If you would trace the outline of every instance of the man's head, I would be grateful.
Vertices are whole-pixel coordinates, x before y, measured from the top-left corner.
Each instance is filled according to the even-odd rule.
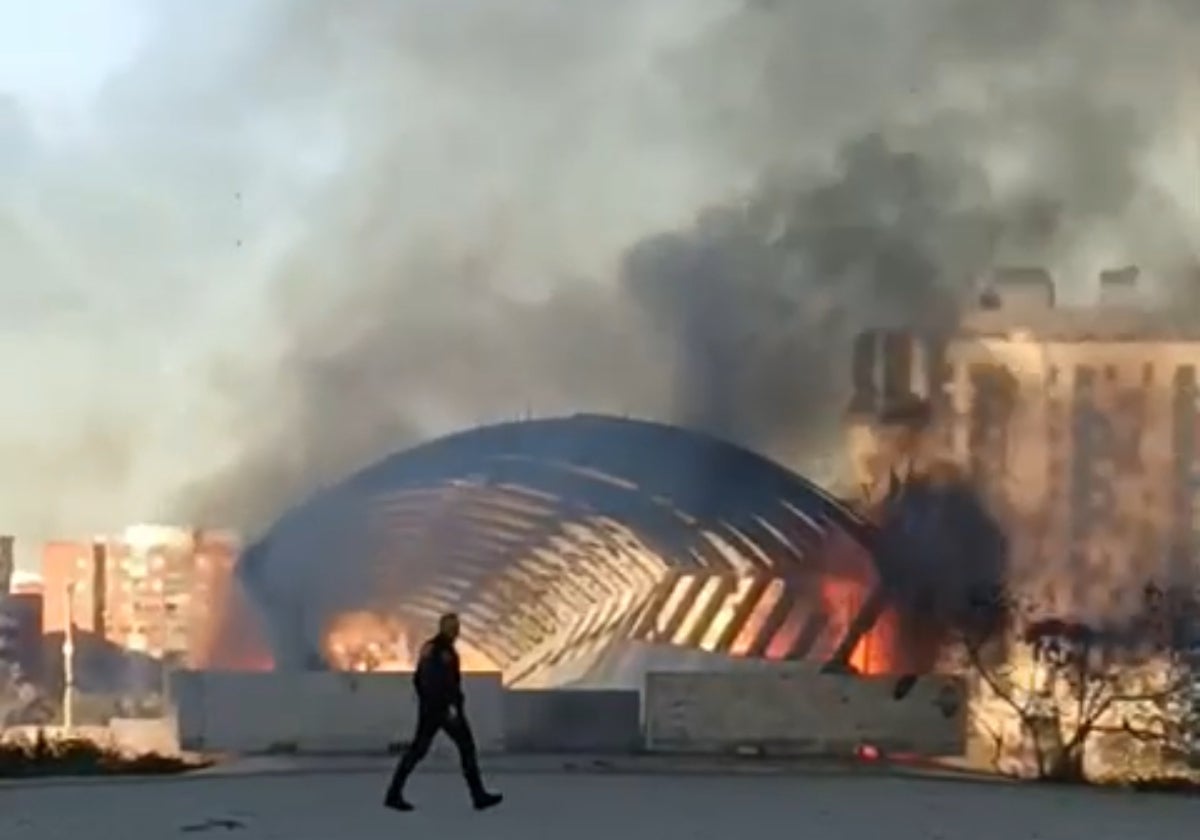
[[[439,618],[438,625],[438,634],[444,638],[453,641],[457,639],[460,629],[459,616],[455,613],[446,613]]]

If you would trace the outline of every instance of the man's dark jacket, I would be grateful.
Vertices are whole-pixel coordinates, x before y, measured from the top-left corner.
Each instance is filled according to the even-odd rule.
[[[431,710],[443,710],[453,707],[461,711],[464,701],[461,684],[460,661],[452,641],[438,634],[423,645],[413,677],[413,682],[421,706]]]

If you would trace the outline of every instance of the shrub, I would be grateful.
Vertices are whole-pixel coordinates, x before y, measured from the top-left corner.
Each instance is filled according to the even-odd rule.
[[[72,775],[154,775],[183,773],[206,766],[210,763],[180,756],[165,756],[153,753],[132,755],[80,738],[47,739],[41,731],[33,741],[20,741],[0,743],[0,777],[13,778],[37,776]]]

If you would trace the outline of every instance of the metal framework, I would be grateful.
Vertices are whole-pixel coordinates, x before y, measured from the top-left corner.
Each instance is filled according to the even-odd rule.
[[[680,646],[734,656],[843,662],[882,610],[882,597],[874,562],[876,531],[869,522],[809,481],[748,450],[705,435],[661,424],[591,414],[494,425],[454,434],[386,458],[288,512],[243,558],[242,576],[276,621],[314,637],[313,626],[338,610],[361,609],[390,613],[424,630],[440,612],[456,610],[463,618],[464,639],[499,666],[508,682],[528,685],[569,682],[582,676],[616,644],[631,641]],[[855,580],[868,595],[850,620],[832,623],[820,587],[830,576]],[[326,572],[333,563],[341,569],[334,585]]]

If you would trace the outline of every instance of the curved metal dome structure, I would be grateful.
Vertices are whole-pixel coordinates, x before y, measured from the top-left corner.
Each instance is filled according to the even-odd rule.
[[[621,644],[669,645],[737,657],[812,658],[845,662],[880,612],[872,525],[811,482],[748,450],[705,435],[662,424],[603,416],[581,415],[492,425],[444,437],[388,457],[292,509],[242,558],[241,577],[270,617],[279,667],[317,666],[322,635],[332,616],[352,611],[386,614],[423,633],[444,610],[461,613],[465,640],[504,672],[506,681],[525,685],[570,682],[596,669]],[[831,603],[851,587],[853,606]]]

